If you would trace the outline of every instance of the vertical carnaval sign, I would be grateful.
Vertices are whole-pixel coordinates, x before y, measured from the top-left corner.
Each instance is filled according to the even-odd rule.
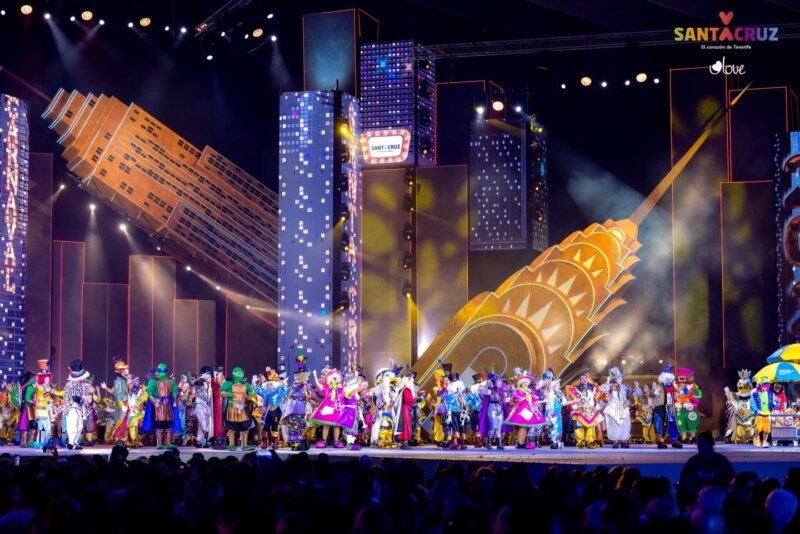
[[[0,249],[2,253],[2,270],[0,274],[0,350],[0,374],[4,379],[19,375],[24,367],[26,342],[25,325],[26,256],[28,202],[28,137],[27,104],[16,97],[0,94],[0,188],[0,206],[3,212],[3,223],[0,238]]]

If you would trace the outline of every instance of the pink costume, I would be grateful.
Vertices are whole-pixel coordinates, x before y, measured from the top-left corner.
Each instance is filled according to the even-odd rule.
[[[528,428],[534,428],[545,424],[545,419],[538,407],[536,403],[537,397],[531,390],[526,387],[518,386],[513,393],[511,400],[512,407],[508,416],[504,423],[506,425]]]
[[[310,418],[310,421],[318,425],[327,426],[339,426],[339,420],[342,415],[344,407],[344,389],[341,383],[341,373],[337,370],[330,370],[322,378],[322,400]]]

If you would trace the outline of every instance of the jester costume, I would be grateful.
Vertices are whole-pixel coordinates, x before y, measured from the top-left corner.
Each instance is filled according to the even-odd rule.
[[[504,449],[502,432],[503,422],[506,417],[506,408],[505,399],[507,395],[507,389],[501,376],[494,373],[490,373],[487,381],[480,387],[480,392],[482,404],[479,416],[479,422],[482,435],[486,437],[486,448],[491,449],[493,443],[496,443],[497,449],[500,450]]]
[[[356,442],[359,431],[359,427],[362,421],[362,415],[360,403],[362,393],[367,385],[360,376],[360,368],[355,366],[349,375],[344,387],[343,408],[338,423],[345,435],[346,444],[347,450],[360,450],[360,444]]]
[[[143,431],[155,430],[157,448],[162,449],[173,446],[172,441],[173,435],[178,429],[179,421],[177,411],[177,400],[178,388],[175,380],[169,377],[167,365],[159,362],[153,377],[148,382],[146,390],[148,401]]]
[[[571,400],[575,407],[571,415],[572,420],[575,426],[576,447],[581,448],[588,448],[593,449],[601,446],[597,430],[602,419],[598,411],[598,402],[600,394],[599,388],[592,383],[588,374],[580,376],[580,383],[576,386],[571,386],[569,389]]]
[[[465,437],[466,435],[466,425],[469,415],[464,395],[465,385],[457,373],[451,373],[449,377],[449,382],[446,395],[444,401],[447,408],[447,420],[451,433],[451,439],[450,448],[456,450],[461,450],[466,449]]]
[[[21,434],[20,441],[20,445],[24,447],[29,447],[33,446],[35,428],[35,409],[33,399],[36,385],[33,372],[27,371],[21,378],[19,383],[20,405],[19,430]]]
[[[545,406],[546,430],[551,449],[558,449],[563,448],[563,426],[562,409],[564,405],[565,398],[560,385],[560,379],[556,377],[552,370],[548,369],[543,375],[544,386],[543,390]]]
[[[395,399],[395,391],[391,384],[392,380],[396,377],[394,369],[385,368],[378,371],[376,378],[376,384],[372,391],[372,395],[375,408],[372,421],[371,436],[370,441],[372,445],[376,445],[383,448],[390,448],[394,446],[393,434],[394,424],[394,417],[392,412]]]
[[[52,447],[53,407],[52,409],[53,400],[52,375],[50,372],[50,359],[38,360],[39,367],[39,371],[36,376],[36,382],[33,397],[36,437],[35,443],[44,449]]]
[[[0,390],[0,445],[13,442],[15,435],[15,431],[19,421],[19,384],[15,384],[7,383],[5,389]]]
[[[609,379],[601,388],[606,400],[606,405],[603,411],[607,427],[607,434],[612,443],[613,448],[628,448],[631,435],[631,425],[629,399],[631,395],[631,391],[629,387],[621,382],[625,377],[617,367],[612,367],[609,372]]]
[[[770,417],[771,413],[779,407],[779,402],[772,390],[768,379],[762,376],[758,380],[758,385],[756,390],[751,399],[751,408],[755,415],[755,421],[753,443],[756,447],[761,447],[765,448],[769,447],[769,436],[771,432],[771,424]]]
[[[677,424],[683,441],[688,441],[693,442],[695,439],[700,420],[700,412],[698,408],[702,394],[700,389],[695,382],[693,369],[679,368],[676,373],[675,390],[675,404],[677,419]]]
[[[753,394],[753,386],[749,370],[743,369],[738,372],[737,392],[733,393],[727,386],[724,390],[727,402],[728,422],[725,437],[737,444],[749,443],[753,441],[753,437],[755,421],[755,414],[751,407],[751,401]]]
[[[282,407],[282,412],[284,416],[282,423],[286,433],[286,440],[294,450],[305,446],[303,440],[306,423],[305,416],[308,398],[308,393],[307,382],[309,373],[305,365],[305,358],[300,354],[296,360],[297,369],[294,375],[294,379],[287,395],[284,399],[284,403]]]
[[[232,380],[226,380],[220,388],[220,395],[223,400],[224,422],[227,433],[229,450],[236,450],[236,433],[241,435],[242,450],[251,450],[256,447],[247,444],[249,430],[253,425],[251,410],[254,398],[254,391],[251,384],[244,382],[244,371],[237,366],[232,373]]]
[[[654,399],[653,390],[655,389],[646,383],[642,389],[635,381],[633,396],[635,411],[635,420],[641,425],[642,431],[642,443],[649,444],[655,443],[657,438],[656,434],[653,408],[654,410]]]
[[[284,399],[289,391],[289,387],[277,373],[270,368],[267,373],[267,381],[264,387],[258,387],[254,388],[257,395],[263,399],[263,406],[262,425],[264,438],[262,440],[262,448],[270,447],[274,449],[279,446],[280,431],[280,422],[283,418],[281,407]]]
[[[528,432],[544,426],[545,419],[538,407],[538,399],[531,388],[532,376],[523,372],[515,377],[514,382],[515,388],[511,398],[511,408],[508,416],[504,423],[505,425],[517,427],[517,448],[532,449],[536,447],[535,443],[526,441]]]
[[[658,378],[658,387],[655,392],[654,411],[656,419],[656,428],[658,435],[658,448],[663,449],[667,448],[667,438],[671,441],[673,448],[682,448],[681,437],[680,432],[678,428],[675,401],[676,390],[674,386],[675,376],[671,365],[666,364],[662,372]]]
[[[208,447],[208,438],[213,437],[213,431],[212,408],[213,404],[212,383],[212,368],[209,366],[203,366],[200,371],[200,377],[194,381],[194,394],[195,404],[194,411],[197,422],[197,428],[196,447]]]
[[[129,447],[134,448],[141,446],[139,438],[139,429],[144,417],[145,404],[147,401],[147,393],[145,389],[141,387],[141,383],[139,377],[134,377],[128,394],[127,407],[128,405],[127,422],[127,438],[126,443]]]
[[[334,432],[334,439],[335,447],[340,448],[344,446],[339,440],[340,428],[338,424],[339,420],[342,415],[344,403],[344,390],[342,386],[342,374],[337,370],[333,369],[328,371],[323,375],[321,383],[317,380],[317,387],[322,395],[322,400],[310,418],[311,422],[322,427],[322,440],[316,443],[316,448],[323,448],[327,446],[327,440],[330,429],[333,428]]]
[[[101,383],[101,387],[113,395],[114,418],[112,438],[116,440],[121,445],[127,433],[127,424],[126,420],[127,412],[128,391],[127,382],[129,376],[128,371],[128,364],[116,358],[114,365],[115,377],[112,388],[108,388],[105,383]],[[110,443],[108,425],[106,431],[106,443]]]
[[[64,388],[64,407],[66,423],[66,430],[68,441],[67,448],[71,450],[81,450],[81,437],[84,429],[85,409],[84,400],[85,386],[90,374],[84,369],[81,360],[74,360],[69,364],[70,372]]]

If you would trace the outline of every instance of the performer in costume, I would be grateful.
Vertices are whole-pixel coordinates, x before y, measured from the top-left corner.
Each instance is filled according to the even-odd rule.
[[[469,415],[468,421],[469,427],[473,434],[473,444],[475,448],[480,448],[484,446],[484,439],[481,432],[480,419],[480,412],[482,405],[480,394],[480,389],[486,383],[482,375],[478,373],[472,375],[473,384],[464,392],[464,399]]]
[[[601,393],[598,387],[592,381],[589,373],[585,373],[580,376],[579,385],[568,387],[573,407],[571,418],[575,426],[576,447],[594,449],[601,447],[601,440],[598,430],[601,419],[598,406],[598,401]]]
[[[100,387],[105,390],[113,396],[114,410],[114,425],[113,436],[117,441],[117,445],[123,445],[127,432],[127,424],[126,420],[127,412],[129,368],[127,364],[119,358],[115,358],[114,368],[115,374],[113,385],[113,389],[108,387],[103,381]]]
[[[384,368],[379,370],[376,376],[376,384],[372,391],[372,395],[375,407],[372,424],[371,435],[370,441],[372,445],[384,448],[390,448],[394,446],[393,434],[394,430],[394,422],[392,410],[394,405],[395,395],[395,391],[391,384],[395,376],[394,365],[390,362],[390,368]]]
[[[432,397],[429,401],[432,407],[434,415],[433,430],[433,440],[441,447],[448,447],[451,435],[451,431],[450,427],[446,422],[448,411],[444,399],[447,394],[447,390],[449,383],[449,377],[452,372],[452,364],[448,363],[442,363],[441,369],[437,369],[434,374],[436,382],[432,390]]]
[[[317,377],[316,372],[313,373],[317,389],[322,395],[321,401],[310,418],[311,422],[322,427],[322,439],[316,443],[316,448],[326,448],[330,429],[333,428],[334,447],[339,448],[345,447],[339,440],[341,428],[337,425],[342,414],[344,402],[344,390],[342,386],[342,375],[337,369],[331,369],[323,374],[321,383]]]
[[[256,393],[263,399],[263,426],[264,437],[262,440],[262,449],[269,447],[274,449],[278,448],[280,439],[279,425],[283,417],[281,409],[284,398],[289,394],[289,388],[283,379],[272,369],[268,369],[264,387],[255,388]]]
[[[178,387],[174,379],[169,377],[167,364],[159,363],[156,369],[155,376],[149,380],[147,387],[147,394],[150,408],[153,416],[151,420],[155,429],[157,449],[162,449],[174,446],[172,442],[173,435],[177,427],[177,401]],[[127,423],[125,428],[127,434]]]
[[[212,368],[209,366],[203,366],[200,371],[200,375],[194,382],[194,393],[195,405],[194,412],[197,423],[197,434],[195,446],[205,448],[209,446],[209,440],[213,435],[212,404]]]
[[[104,426],[104,431],[103,444],[112,444],[114,440],[115,410],[113,398],[103,397],[101,400],[102,423]]]
[[[225,415],[225,425],[227,432],[229,450],[236,450],[237,432],[240,436],[243,450],[251,450],[256,447],[248,444],[248,432],[253,425],[251,409],[254,399],[254,391],[251,384],[244,382],[244,371],[239,367],[235,367],[232,373],[232,380],[226,380],[220,388],[220,394],[223,401],[223,408]]]
[[[743,369],[737,372],[739,377],[736,393],[731,392],[727,385],[724,389],[727,403],[728,424],[726,428],[725,439],[737,444],[752,443],[755,421],[755,414],[751,407],[751,401],[753,393],[753,387],[750,370]]]
[[[304,432],[306,424],[305,414],[308,397],[307,379],[309,375],[304,356],[301,353],[296,360],[297,369],[294,375],[294,380],[286,398],[284,407],[282,411],[284,415],[283,424],[286,429],[286,437],[289,444],[294,450],[303,449],[307,449],[307,445],[304,440]]]
[[[84,382],[84,394],[83,398],[84,408],[83,412],[84,418],[83,426],[85,442],[86,446],[92,447],[98,438],[98,414],[97,405],[99,401],[98,390],[94,384],[94,376],[89,375]]]
[[[222,406],[222,398],[220,393],[220,389],[225,380],[224,368],[221,366],[217,366],[214,372],[214,376],[211,384],[212,388],[212,396],[213,404],[212,415],[213,433],[211,442],[224,441],[223,437],[225,433],[223,427],[223,422],[225,415]]]
[[[450,449],[457,450],[462,450],[467,448],[465,443],[466,431],[466,426],[469,416],[464,396],[465,385],[458,374],[454,372],[449,375],[449,382],[444,400],[448,411],[447,420],[451,435]]]
[[[653,412],[655,399],[653,392],[656,387],[646,384],[641,389],[638,382],[634,382],[633,399],[635,410],[635,420],[641,424],[642,430],[642,442],[646,444],[651,444],[656,443],[657,437],[655,428]]]
[[[28,371],[22,375],[19,382],[20,402],[20,415],[19,430],[21,434],[20,439],[20,446],[25,447],[32,447],[34,441],[36,429],[35,420],[35,408],[33,399],[35,390],[35,376],[33,372]]]
[[[772,383],[772,390],[779,404],[778,408],[773,411],[777,413],[782,413],[787,405],[788,401],[786,394],[783,389],[783,385],[778,382]]]
[[[514,391],[511,397],[511,406],[509,414],[504,424],[510,426],[517,427],[517,448],[533,449],[537,446],[532,442],[526,443],[527,433],[538,427],[544,427],[545,419],[538,406],[538,399],[530,388],[533,378],[527,373],[523,372],[514,378]]]
[[[757,447],[768,448],[771,429],[770,414],[778,407],[779,403],[772,390],[768,379],[762,376],[758,379],[756,392],[752,395],[751,402],[751,408],[755,415],[755,422],[753,443]]]
[[[682,441],[692,443],[696,440],[696,435],[700,420],[700,412],[698,408],[699,403],[702,396],[702,392],[695,382],[693,369],[679,368],[676,374],[675,388],[676,392],[675,399],[675,404],[678,428],[681,433]]]
[[[401,444],[401,449],[407,450],[411,448],[409,443],[416,435],[414,418],[413,414],[417,400],[417,393],[414,381],[416,377],[416,373],[408,370],[402,378],[399,389],[395,402],[395,412],[394,416],[395,424],[395,434],[396,438]]]
[[[360,366],[352,366],[351,370],[348,374],[344,385],[343,406],[341,416],[337,422],[339,426],[345,434],[346,446],[348,450],[359,450],[361,447],[357,440],[359,430],[359,426],[362,421],[362,414],[360,404],[360,400],[363,393],[366,389],[367,384],[362,378]]]
[[[64,389],[64,394],[67,441],[67,448],[71,450],[82,450],[81,439],[84,427],[84,412],[86,408],[84,402],[84,395],[85,383],[89,377],[89,373],[84,368],[81,360],[75,360],[70,363],[69,368],[70,373],[67,379]]]
[[[545,403],[546,430],[551,449],[560,449],[564,447],[563,436],[563,422],[562,409],[566,406],[570,406],[572,401],[567,401],[561,387],[560,378],[556,377],[552,369],[548,369],[543,375],[543,385],[542,389],[544,397]]]
[[[481,398],[481,408],[479,416],[479,422],[481,430],[481,434],[486,437],[486,448],[490,450],[495,443],[498,450],[504,449],[503,442],[502,428],[506,415],[507,388],[505,386],[502,376],[494,373],[489,373],[487,381],[483,383],[479,391]]]
[[[612,441],[612,448],[630,448],[631,426],[629,399],[631,395],[630,388],[623,383],[624,375],[617,367],[612,367],[609,372],[608,380],[601,388],[606,399],[606,404],[604,412],[608,438]]]
[[[33,398],[36,427],[36,446],[46,449],[53,447],[52,438],[53,413],[52,406],[52,396],[53,392],[52,381],[52,375],[50,372],[50,359],[38,359],[39,371],[36,376],[36,384]]]
[[[19,422],[19,388],[18,384],[4,381],[0,389],[0,446],[14,441],[16,428]]]
[[[681,437],[677,424],[677,418],[675,404],[675,396],[676,392],[674,386],[675,376],[671,365],[665,364],[662,372],[658,378],[658,386],[655,392],[654,411],[656,418],[656,428],[658,435],[658,448],[663,449],[667,448],[667,439],[670,440],[673,448],[682,448]]]
[[[127,431],[126,442],[127,446],[133,448],[140,447],[141,443],[139,437],[139,429],[144,417],[145,405],[147,401],[147,392],[141,385],[141,380],[137,377],[132,377],[128,397],[127,406],[128,410],[126,418]]]

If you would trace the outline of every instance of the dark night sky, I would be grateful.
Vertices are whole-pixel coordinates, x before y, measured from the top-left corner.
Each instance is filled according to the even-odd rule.
[[[178,0],[174,2],[62,2],[57,13],[54,2],[46,2],[57,15],[60,39],[42,19],[43,7],[23,21],[15,7],[0,19],[0,63],[51,95],[60,87],[112,94],[126,102],[134,101],[198,146],[211,145],[274,189],[277,184],[277,112],[279,91],[301,89],[301,13],[360,6],[381,20],[381,40],[413,38],[424,44],[610,32],[616,29],[521,1],[368,1],[360,2],[314,1],[281,3],[273,20],[264,22],[265,32],[279,35],[278,44],[268,43],[249,54],[234,53],[187,36],[177,41],[174,34],[163,32],[163,24],[193,26],[225,2]],[[567,186],[575,164],[591,165],[645,194],[669,168],[669,84],[623,87],[622,80],[641,69],[666,81],[669,67],[708,65],[721,54],[700,50],[698,45],[675,46],[524,55],[439,62],[438,81],[482,78],[495,80],[507,89],[511,99],[529,94],[529,105],[550,132],[551,240],[555,241],[599,215],[578,210]],[[748,79],[759,85],[798,85],[800,73],[786,58],[798,56],[800,41],[788,40],[725,56],[728,63],[746,63]],[[0,75],[0,91],[20,95],[32,102],[32,150],[60,153],[54,137],[38,117],[46,104],[6,76]],[[80,202],[61,202],[56,211],[54,238],[83,239],[85,228],[74,223],[76,213],[85,213]],[[89,3],[109,22],[87,43],[76,45],[85,33],[67,18]],[[670,29],[676,24],[695,25],[697,20],[670,10],[668,17],[642,16],[638,23],[634,12],[620,19],[643,29]],[[747,24],[747,16],[758,22],[791,23],[800,21],[800,14],[779,10],[780,20],[762,21],[750,2],[741,2],[735,24]],[[147,13],[154,21],[150,31],[142,34],[126,28],[126,22]],[[242,29],[275,7],[273,2],[255,1]],[[580,89],[576,82],[584,74],[609,81],[609,88]],[[64,200],[81,200],[83,192],[71,192]],[[212,46],[216,57],[212,63],[203,59]],[[57,158],[56,181],[63,166]],[[567,90],[559,89],[562,82],[570,84]],[[146,7],[158,4],[161,10]]]

